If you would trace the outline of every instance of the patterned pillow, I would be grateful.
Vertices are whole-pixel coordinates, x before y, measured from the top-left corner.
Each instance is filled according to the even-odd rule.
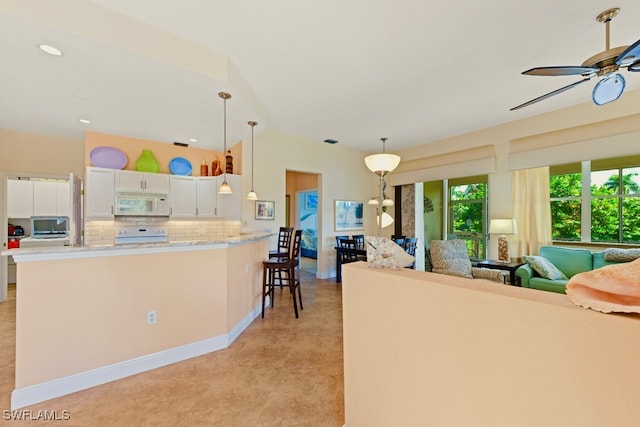
[[[640,257],[640,249],[625,249],[613,248],[609,248],[604,250],[604,260],[608,262],[629,262],[634,260]]]
[[[415,261],[415,258],[404,251],[405,250],[388,238],[371,236],[366,236],[365,241],[367,248],[367,260],[369,267],[378,268],[401,269],[410,265]]]
[[[541,276],[548,279],[553,280],[568,280],[565,274],[546,258],[538,256],[523,256],[523,259]]]

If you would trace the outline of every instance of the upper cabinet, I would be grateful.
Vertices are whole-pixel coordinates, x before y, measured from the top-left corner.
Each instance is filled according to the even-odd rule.
[[[217,217],[223,217],[227,220],[241,220],[242,200],[242,176],[238,175],[226,174],[226,180],[232,189],[233,193],[224,195],[217,194],[217,188],[222,184],[224,175],[217,176],[218,180],[216,188],[217,208]]]
[[[32,216],[70,216],[70,186],[68,181],[59,180],[41,179],[20,180],[10,179],[7,182],[7,209],[9,218],[29,218]]]
[[[66,181],[36,181],[33,181],[33,216],[49,215],[56,216],[70,216],[70,184]]]
[[[86,218],[114,218],[114,203],[115,199],[114,192],[114,169],[87,167],[85,195],[86,205]]]
[[[25,180],[7,179],[7,210],[8,218],[30,218],[33,214],[33,182],[29,180]]]
[[[150,173],[122,170],[115,170],[115,192],[143,192],[168,194],[170,186],[169,181],[169,175],[165,174]]]
[[[217,195],[217,189],[223,181],[223,176],[211,177],[204,177],[180,176],[172,175],[170,179],[171,218],[214,218],[237,219],[227,217],[226,212],[240,219],[241,199],[238,197],[241,183],[241,176],[227,175],[227,181],[233,188],[235,183],[236,192],[232,195]],[[237,209],[233,206],[237,203]]]

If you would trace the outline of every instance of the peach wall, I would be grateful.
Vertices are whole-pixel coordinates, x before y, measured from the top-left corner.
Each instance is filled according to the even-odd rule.
[[[218,159],[221,163],[221,168],[224,168],[224,157],[222,152],[192,147],[180,147],[167,142],[160,142],[103,133],[88,131],[85,138],[85,165],[93,166],[90,160],[90,153],[95,147],[106,146],[118,148],[126,154],[128,162],[124,170],[136,170],[135,165],[136,160],[141,154],[143,149],[148,149],[152,151],[160,166],[160,173],[170,174],[169,163],[174,157],[182,157],[188,160],[192,166],[191,176],[200,176],[200,164],[205,160],[208,167],[208,174],[212,175],[211,166],[213,159]],[[227,146],[233,157],[233,174],[242,174],[242,143]]]
[[[640,317],[631,315],[609,315],[576,307],[564,295],[500,285],[488,281],[465,279],[411,270],[394,271],[371,269],[364,263],[347,264],[343,270],[343,293],[345,408],[346,425],[350,427],[403,426],[431,425],[436,426],[629,426],[638,424],[637,397],[640,393],[640,368],[636,362],[640,353]]]
[[[67,176],[71,172],[80,177],[84,176],[85,167],[83,161],[84,141],[77,139],[58,137],[4,129],[0,129],[0,171],[32,174],[40,176]]]
[[[268,239],[263,239],[225,248],[176,252],[23,262],[18,262],[18,275],[16,329],[16,389],[27,387],[224,335],[249,315],[259,302],[261,261],[268,253]],[[157,310],[157,324],[149,325],[146,319],[148,310]]]

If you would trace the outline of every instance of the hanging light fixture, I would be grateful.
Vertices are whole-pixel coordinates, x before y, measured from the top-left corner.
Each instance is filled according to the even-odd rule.
[[[384,177],[398,166],[400,161],[400,156],[393,154],[389,154],[385,152],[385,145],[387,138],[381,138],[383,145],[382,153],[372,155],[365,157],[365,163],[367,167],[379,177],[380,194],[378,198],[373,197],[368,201],[368,205],[378,206],[382,203],[382,208],[376,208],[376,220],[378,227],[378,235],[380,237],[382,229],[392,224],[394,219],[384,210],[388,206],[393,206],[393,200],[385,198],[384,189],[386,185]]]
[[[231,98],[231,94],[224,92],[219,92],[218,96],[223,99],[224,105],[224,153],[227,154],[226,143],[227,132],[226,127],[226,101]],[[224,169],[223,182],[218,189],[218,194],[232,194],[233,192],[226,180],[226,166]]]
[[[249,121],[248,123],[251,127],[251,191],[247,194],[246,199],[251,200],[257,200],[257,196],[254,190],[254,128],[258,123],[254,121]]]
[[[394,170],[399,164],[400,160],[400,156],[393,154],[385,153],[385,145],[387,138],[381,138],[383,145],[383,149],[382,153],[372,155],[365,157],[365,163],[368,169],[380,176],[383,177]]]

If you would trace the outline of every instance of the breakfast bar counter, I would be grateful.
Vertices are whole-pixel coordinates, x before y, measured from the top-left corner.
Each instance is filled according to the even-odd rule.
[[[253,233],[207,241],[120,245],[114,246],[37,248],[5,250],[1,255],[12,255],[17,263],[15,389],[12,394],[12,408],[19,408],[141,372],[225,348],[260,314],[262,261],[268,257],[270,233]]]

